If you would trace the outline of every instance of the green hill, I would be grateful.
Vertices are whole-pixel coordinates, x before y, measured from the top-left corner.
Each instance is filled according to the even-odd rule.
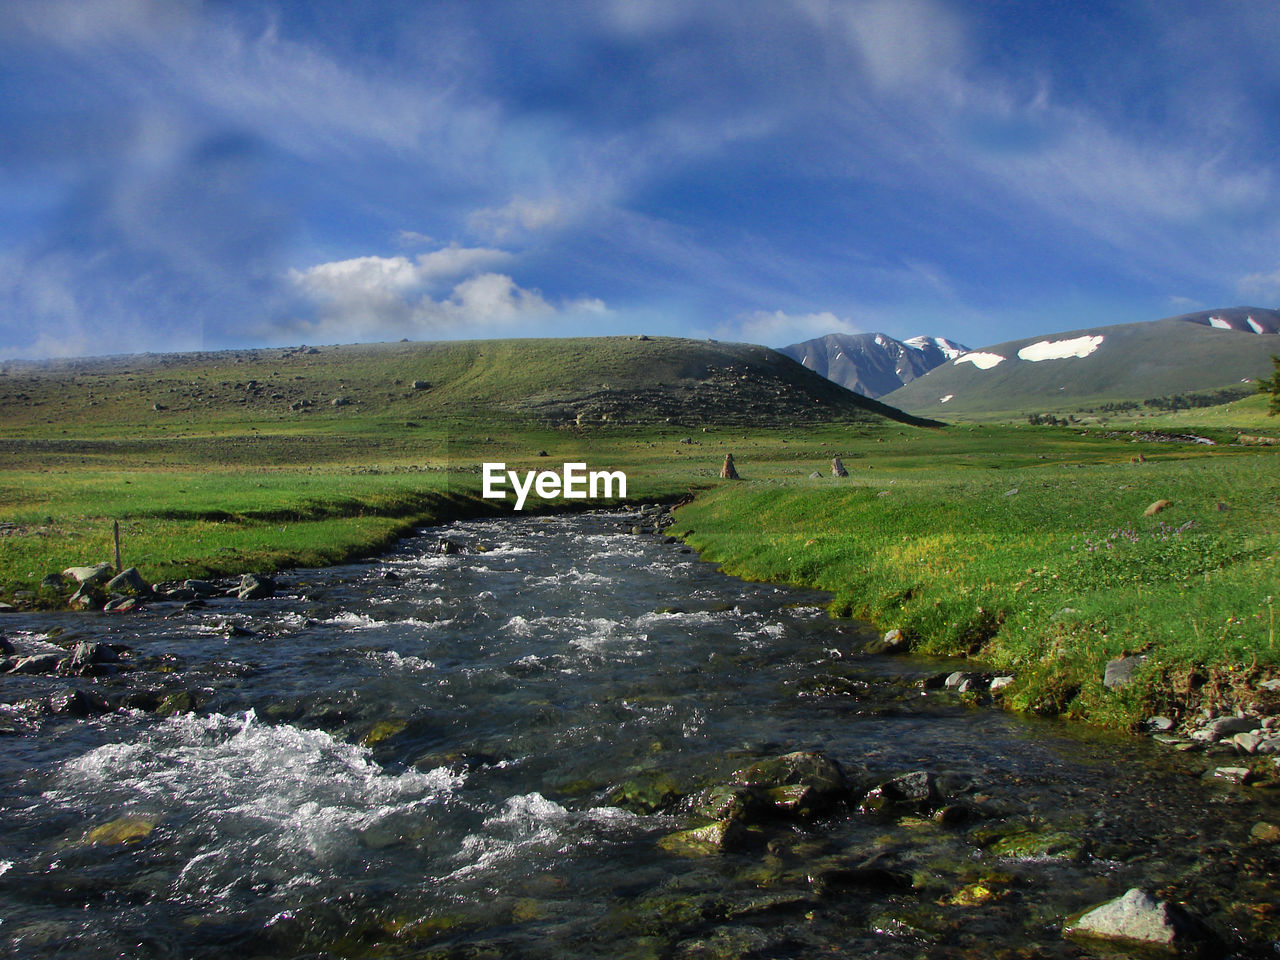
[[[781,425],[842,420],[919,420],[833,384],[790,359],[764,347],[673,338],[613,337],[376,344],[94,358],[37,364],[13,362],[0,365],[0,430],[10,436],[56,436],[60,430],[109,436],[158,430],[237,433],[252,428],[284,433],[341,430],[358,422],[404,422],[488,419],[496,430],[505,422],[581,427],[608,423],[761,424]]]
[[[1109,404],[1240,386],[1243,381],[1270,374],[1272,354],[1280,353],[1280,338],[1169,319],[1094,328],[997,344],[950,361],[883,398],[885,402],[914,414],[953,420],[984,420],[1022,417],[1032,413],[1067,413],[1099,408]]]

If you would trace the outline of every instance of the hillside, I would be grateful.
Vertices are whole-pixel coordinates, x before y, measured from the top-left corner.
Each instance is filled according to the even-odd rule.
[[[257,427],[273,431],[304,432],[358,421],[481,418],[559,426],[610,423],[800,423],[839,420],[913,419],[900,412],[847,391],[772,350],[757,346],[668,338],[614,337],[380,344],[110,357],[37,364],[11,362],[0,366],[0,430],[11,436],[49,436],[71,427],[118,435],[160,429],[235,433]]]
[[[990,419],[1039,413],[1089,410],[1106,404],[1239,386],[1242,381],[1270,374],[1272,354],[1280,353],[1280,339],[1172,317],[1163,320],[1083,329],[1049,336],[1010,341],[973,351],[943,365],[885,397],[886,402],[918,415],[960,419]]]
[[[1232,308],[1222,308],[1179,315],[1170,319],[1179,320],[1217,328],[1256,334],[1280,334],[1280,311],[1264,308],[1241,306]]]
[[[879,332],[860,334],[833,334],[780,348],[779,352],[791,357],[806,367],[851,390],[872,398],[882,397],[969,349],[951,341],[934,337],[916,337],[902,342]]]

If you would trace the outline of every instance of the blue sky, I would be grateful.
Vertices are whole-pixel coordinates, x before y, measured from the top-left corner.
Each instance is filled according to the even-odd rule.
[[[1239,304],[1276,306],[1280,292],[1280,4],[1250,0],[1091,2],[1084,0],[651,0],[202,3],[191,0],[0,0],[0,358],[413,339],[639,333],[712,337],[780,345],[836,331],[944,335],[976,347],[1018,337]]]

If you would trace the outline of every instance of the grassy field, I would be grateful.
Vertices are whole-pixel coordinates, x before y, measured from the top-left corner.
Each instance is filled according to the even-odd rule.
[[[922,439],[915,458],[870,462],[847,481],[813,480],[720,487],[679,511],[680,524],[690,543],[735,576],[822,587],[835,593],[834,610],[904,631],[924,653],[971,655],[1019,678],[1007,697],[1018,708],[1049,714],[1065,713],[1123,727],[1155,712],[1176,712],[1205,695],[1230,696],[1226,688],[1275,671],[1280,662],[1275,616],[1280,590],[1280,450],[1119,443],[1064,431],[1005,428],[960,433],[970,450],[938,450],[938,440]],[[1143,682],[1119,691],[1104,691],[1101,682],[1107,660],[1133,653],[1147,653]],[[1159,499],[1171,504],[1153,516],[1143,515]]]
[[[152,581],[334,563],[369,555],[416,527],[457,516],[510,510],[479,499],[481,462],[500,461],[517,470],[557,468],[567,460],[627,473],[631,501],[698,497],[677,513],[690,542],[731,573],[831,590],[834,610],[905,630],[924,652],[974,655],[1019,677],[1007,700],[1021,709],[1077,715],[1114,725],[1230,693],[1230,688],[1280,668],[1273,617],[1280,592],[1280,447],[1137,442],[1131,432],[1156,428],[1233,440],[1238,433],[1280,433],[1258,400],[1122,423],[1067,428],[1004,424],[928,428],[886,420],[857,405],[793,405],[784,426],[755,415],[720,423],[714,413],[744,381],[753,404],[811,384],[770,379],[769,369],[736,352],[709,376],[721,386],[702,392],[693,377],[707,370],[666,368],[665,399],[682,412],[612,393],[604,416],[592,382],[635,349],[652,350],[672,364],[671,347],[610,342],[585,382],[555,396],[561,412],[518,411],[470,344],[445,353],[454,372],[419,391],[423,352],[396,345],[352,349],[344,367],[334,349],[201,356],[188,365],[148,358],[173,384],[143,383],[139,357],[58,371],[24,369],[0,377],[0,599],[22,607],[55,605],[64,595],[39,586],[47,573],[112,558],[112,522],[121,525],[123,560]],[[1105,661],[1133,651],[1149,654],[1142,682],[1117,693],[1101,689]],[[399,379],[398,389],[380,400],[367,391],[347,406],[323,402],[330,392]],[[545,385],[562,359],[553,350],[519,375]],[[190,392],[176,408],[146,413],[159,389]],[[289,383],[315,402],[310,415],[290,408]],[[720,464],[732,451],[743,480],[719,481]],[[841,456],[851,476],[831,478],[834,455]],[[1145,507],[1162,498],[1172,505],[1147,518]],[[501,393],[486,412],[484,390]],[[564,507],[534,500],[529,508]]]

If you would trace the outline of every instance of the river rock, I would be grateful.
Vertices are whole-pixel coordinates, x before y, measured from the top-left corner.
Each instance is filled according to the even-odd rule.
[[[441,555],[452,555],[460,553],[462,549],[460,545],[453,541],[448,539],[442,539],[438,542],[436,552]]]
[[[710,855],[728,850],[741,848],[748,837],[747,829],[739,822],[730,820],[716,822],[703,826],[670,834],[659,839],[659,846],[668,851],[682,856],[697,857]]]
[[[104,562],[95,565],[87,566],[73,566],[62,571],[62,576],[71,578],[80,585],[105,583],[112,578],[114,568],[111,563]]]
[[[1148,892],[1139,888],[1132,888],[1123,896],[1084,913],[1073,923],[1068,924],[1064,931],[1068,935],[1091,937],[1173,947],[1177,944],[1212,939],[1212,935],[1202,923],[1177,905],[1157,900]]]
[[[69,675],[85,676],[104,671],[104,667],[119,663],[119,657],[115,650],[104,644],[86,641],[76,643],[70,656],[60,665],[60,672]]]
[[[1280,840],[1280,826],[1264,821],[1255,824],[1250,831],[1250,838],[1256,842],[1265,843],[1274,843]]]
[[[1103,681],[1103,685],[1108,689],[1114,689],[1125,685],[1129,682],[1136,671],[1147,658],[1145,655],[1132,655],[1111,660],[1106,665]]]
[[[254,600],[263,599],[274,595],[276,588],[276,583],[272,578],[261,574],[248,573],[243,575],[236,596],[242,600]]]
[[[13,665],[8,672],[12,674],[27,674],[31,675],[44,674],[50,674],[56,672],[66,656],[64,652],[57,653],[44,653],[21,657],[17,658]]]
[[[44,577],[39,585],[44,588],[59,590],[65,589],[68,585],[67,578],[59,573],[51,573]]]
[[[688,801],[688,808],[691,813],[701,818],[717,821],[733,820],[746,824],[758,823],[769,811],[768,805],[754,788],[738,784],[713,786],[696,794]]]
[[[611,805],[644,814],[649,814],[668,809],[675,805],[682,797],[682,792],[676,782],[668,775],[659,771],[646,771],[622,784],[610,793],[607,802]]]
[[[111,711],[111,707],[107,700],[99,694],[82,690],[69,690],[53,695],[47,703],[51,713],[82,718],[104,714]]]
[[[1204,742],[1214,743],[1239,733],[1250,732],[1257,729],[1259,725],[1257,719],[1245,717],[1222,717],[1210,721],[1200,728],[1190,734],[1191,739]]]
[[[864,796],[861,807],[864,812],[881,812],[888,811],[895,807],[908,807],[919,810],[928,808],[935,804],[940,798],[935,779],[931,772],[920,770],[898,776],[874,787]]]
[[[106,588],[109,593],[131,596],[150,596],[152,592],[152,587],[141,575],[135,567],[129,567],[108,582]]]
[[[741,785],[761,788],[767,791],[778,787],[804,785],[813,791],[812,801],[817,804],[832,805],[846,796],[848,787],[844,772],[836,761],[816,752],[798,751],[770,759],[759,761],[732,774],[732,782]]]
[[[887,654],[906,654],[910,652],[911,644],[909,640],[900,629],[895,628],[886,632],[879,641],[872,643],[868,648],[869,652]]]
[[[1240,752],[1247,754],[1256,754],[1264,741],[1262,737],[1256,733],[1252,732],[1237,733],[1233,738],[1231,742]]]
[[[988,689],[991,694],[994,695],[999,693],[1014,683],[1016,678],[1010,674],[1003,676],[998,676],[992,679]]]
[[[107,602],[102,609],[106,613],[126,613],[141,609],[141,605],[140,600],[136,597],[115,597]]]

